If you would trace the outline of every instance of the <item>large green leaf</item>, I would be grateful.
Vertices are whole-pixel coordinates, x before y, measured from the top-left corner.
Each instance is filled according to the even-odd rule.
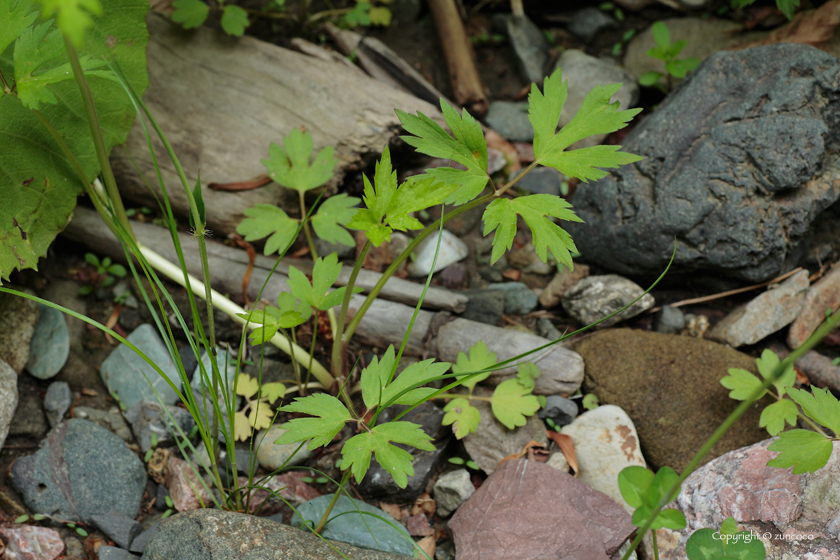
[[[57,234],[66,226],[83,186],[50,134],[34,113],[25,108],[17,96],[0,91],[0,191],[3,203],[0,207],[0,280],[7,279],[13,269],[37,268],[37,262]],[[150,4],[145,0],[109,0],[103,3],[101,17],[94,18],[94,25],[87,33],[79,55],[93,60],[106,56],[117,64],[135,90],[141,95],[148,85],[145,51],[148,39],[144,18]],[[91,180],[100,172],[78,88],[73,79],[49,85],[52,94],[40,99],[56,98],[57,103],[41,102],[41,111],[61,135]],[[135,112],[124,90],[117,82],[90,75],[88,79],[108,148],[124,142],[135,116]],[[0,55],[0,70],[8,83],[16,76],[13,65],[15,45],[12,41]],[[23,9],[28,14],[37,9],[31,0],[0,0],[0,17]],[[53,70],[69,62],[64,52],[38,68],[36,74]],[[43,25],[42,20],[36,19],[32,25]]]

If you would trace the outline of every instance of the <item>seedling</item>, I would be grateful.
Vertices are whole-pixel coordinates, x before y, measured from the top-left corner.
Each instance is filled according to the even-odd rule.
[[[687,43],[686,39],[672,43],[669,29],[664,22],[655,22],[652,27],[652,33],[657,46],[648,50],[646,54],[651,57],[665,62],[666,75],[656,71],[646,72],[639,79],[639,83],[644,86],[655,87],[666,93],[672,88],[672,77],[682,79],[699,65],[700,59],[693,57],[689,57],[682,59],[676,59]],[[662,77],[666,77],[667,87],[663,86],[661,82]]]
[[[47,514],[36,513],[31,516],[27,514],[17,517],[13,522],[17,524],[25,523],[30,520],[35,521],[41,521],[47,519],[49,519],[57,523],[62,524],[69,528],[74,530],[78,534],[83,537],[88,537],[88,532],[83,528],[78,526],[76,523],[67,521],[60,520]]]
[[[744,560],[764,560],[766,556],[766,550],[763,543],[758,536],[748,531],[738,531],[736,522],[733,517],[729,517],[722,522],[719,531],[709,528],[697,530],[691,535],[686,543],[686,555],[689,560],[719,560],[723,559]]]
[[[583,396],[582,403],[582,407],[586,410],[593,410],[599,406],[600,402],[597,396],[593,393],[590,393]]]
[[[611,13],[617,21],[622,22],[626,19],[623,11],[617,6],[612,2],[605,2],[599,5],[599,9],[605,12]]]
[[[123,278],[126,274],[126,269],[121,265],[117,263],[113,263],[109,257],[104,257],[101,261],[94,253],[85,253],[85,260],[88,264],[95,268],[95,274],[88,285],[80,287],[79,292],[80,295],[88,295],[92,293],[97,289],[112,286],[116,280],[116,277]]]
[[[462,465],[472,470],[479,471],[480,469],[479,465],[474,461],[470,459],[465,461],[462,457],[451,457],[448,461],[452,464],[458,465]]]
[[[635,509],[631,521],[634,526],[642,528],[650,523],[649,527],[655,531],[651,533],[653,541],[654,554],[658,559],[657,543],[655,530],[663,527],[673,530],[680,530],[686,527],[686,520],[681,511],[673,509],[663,509],[654,514],[654,510],[661,507],[675,499],[679,492],[679,484],[669,495],[668,491],[680,480],[677,473],[669,467],[663,467],[655,474],[646,468],[639,466],[631,466],[625,468],[619,473],[618,480],[620,492],[626,503]]]

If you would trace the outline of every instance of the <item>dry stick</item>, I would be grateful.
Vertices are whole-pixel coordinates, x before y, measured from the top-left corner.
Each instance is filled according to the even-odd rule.
[[[799,267],[787,273],[762,283],[707,296],[683,300],[669,305],[671,307],[678,307],[711,301],[725,297],[738,294],[757,289],[776,283],[780,282],[801,271],[803,267]],[[661,306],[650,309],[647,313],[654,313],[661,310]]]
[[[465,30],[463,23],[453,0],[429,0],[429,4],[444,54],[456,103],[467,108],[470,112],[476,115],[483,115],[488,110],[488,103],[475,61],[473,49]]]

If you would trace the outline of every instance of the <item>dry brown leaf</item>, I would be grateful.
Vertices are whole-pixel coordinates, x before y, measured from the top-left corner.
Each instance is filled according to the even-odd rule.
[[[569,465],[573,470],[576,475],[579,470],[574,447],[571,436],[552,431],[551,429],[546,431],[547,436],[555,442],[563,453],[566,458]]]
[[[247,290],[255,262],[256,252],[252,244],[246,241],[243,237],[236,233],[231,233],[230,238],[234,243],[234,244],[246,250],[249,260],[245,273],[243,274],[242,287],[243,297],[246,308],[250,302],[249,301]]]
[[[93,397],[96,397],[98,394],[98,392],[92,389],[86,388],[82,388],[80,391],[82,395]]]
[[[544,445],[534,440],[532,440],[526,444],[521,452],[507,456],[497,463],[500,464],[506,461],[515,459],[519,459],[528,454],[531,449],[536,448],[543,448]]]
[[[416,543],[431,559],[435,557],[436,542],[434,536],[427,536]]]
[[[411,514],[412,516],[422,513],[428,517],[430,517],[436,512],[436,502],[428,493],[424,493],[416,499],[412,507]]]
[[[832,36],[835,28],[840,22],[840,0],[830,0],[814,11],[802,12],[795,15],[792,21],[770,33],[766,38],[735,47],[741,49],[757,46],[779,43],[798,43],[816,45],[828,41]]]
[[[404,516],[404,512],[398,505],[390,503],[385,502],[381,502],[379,507],[384,511],[393,517],[398,520],[402,520]]]
[[[513,281],[518,281],[521,276],[521,271],[516,269],[508,269],[501,273],[503,277]]]
[[[252,190],[268,184],[272,181],[268,176],[263,174],[252,179],[240,182],[224,183],[211,183],[207,186],[212,190],[231,191],[235,191]]]

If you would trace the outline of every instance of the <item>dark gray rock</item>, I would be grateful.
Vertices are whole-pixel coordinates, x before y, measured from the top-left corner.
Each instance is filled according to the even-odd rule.
[[[520,179],[515,186],[534,194],[546,194],[559,196],[561,192],[562,178],[559,172],[552,168],[544,167],[537,167]]]
[[[521,16],[510,15],[505,20],[505,30],[517,60],[520,73],[526,81],[541,84],[546,74],[550,60],[549,50],[550,46],[542,32],[525,14]]]
[[[601,180],[579,186],[572,200],[577,213],[585,222],[565,224],[584,258],[621,274],[652,275],[661,273],[669,261],[677,238],[677,249],[672,271],[717,270],[755,283],[774,277],[793,265],[806,251],[812,223],[840,196],[837,123],[840,119],[840,60],[807,45],[779,44],[732,52],[724,51],[711,56],[672,92],[653,114],[640,123],[622,143],[625,151],[645,156],[645,160],[621,168]]]
[[[102,410],[90,407],[83,406],[79,406],[74,408],[73,414],[75,418],[91,421],[115,434],[127,443],[133,443],[132,434],[121,413],[117,406],[112,406],[107,410]]]
[[[104,545],[98,549],[98,556],[99,560],[129,560],[138,559],[139,557],[121,548]]]
[[[103,515],[95,515],[91,517],[94,525],[121,548],[128,549],[133,540],[143,531],[143,526],[132,518],[116,511],[112,511]]]
[[[193,372],[198,364],[198,360],[192,348],[188,343],[179,349],[179,355],[185,372]]]
[[[571,400],[558,395],[547,396],[545,406],[538,414],[539,418],[544,420],[551,419],[557,427],[561,427],[570,424],[578,415],[578,407],[576,403]]]
[[[534,310],[539,303],[539,296],[535,293],[527,286],[520,282],[507,282],[505,283],[492,284],[488,286],[488,290],[496,290],[504,293],[504,313],[514,315],[524,315]]]
[[[682,311],[678,308],[665,305],[656,314],[654,318],[654,331],[665,334],[679,334],[685,327],[685,317]]]
[[[532,142],[534,138],[534,130],[528,118],[528,104],[519,102],[493,101],[489,105],[485,120],[487,125],[511,142]]]
[[[41,439],[49,428],[44,413],[43,404],[37,393],[28,390],[18,393],[17,388],[25,378],[31,380],[27,373],[18,377],[16,373],[14,378],[15,386],[14,390],[9,384],[13,377],[5,370],[0,376],[6,380],[2,399],[5,403],[3,413],[4,417],[9,412],[13,413],[8,429],[8,436],[25,436],[37,441]],[[14,401],[10,395],[14,394]],[[13,406],[16,401],[17,407]]]
[[[70,342],[68,330],[64,315],[61,311],[47,305],[39,304],[39,316],[33,336],[30,342],[29,358],[26,365],[27,371],[35,377],[43,380],[52,378],[61,370],[68,358]]]
[[[360,549],[340,543],[328,543],[315,536],[266,518],[212,509],[200,509],[171,516],[162,521],[158,532],[150,541],[143,556],[144,560],[337,560],[344,558],[352,560],[398,560],[404,557],[387,553]],[[378,509],[380,515],[388,515]]]
[[[137,403],[126,411],[125,418],[131,425],[132,431],[143,452],[152,448],[152,436],[155,435],[157,440],[157,446],[166,447],[175,444],[175,435],[178,435],[177,429],[170,420],[170,416],[184,434],[188,434],[195,423],[190,413],[185,409],[173,406],[167,406],[166,410],[157,402],[142,400]]]
[[[65,382],[61,381],[57,381],[50,384],[46,392],[43,404],[47,419],[51,427],[57,425],[63,418],[65,414],[72,404],[72,394],[69,385]]]
[[[484,290],[471,290],[462,292],[469,297],[466,309],[461,315],[462,318],[471,320],[496,326],[501,320],[504,313],[505,306],[504,295],[498,291]]]
[[[129,550],[133,553],[140,554],[144,554],[146,548],[148,544],[158,531],[159,522],[156,522],[149,527],[133,539]]]
[[[157,487],[155,505],[156,509],[161,512],[165,512],[169,507],[165,499],[171,496],[167,487],[162,484],[156,486]]]
[[[591,6],[582,9],[576,12],[567,26],[567,30],[585,42],[589,43],[601,32],[605,30],[620,28],[620,24],[612,17],[599,9]]]
[[[132,518],[137,515],[145,487],[146,477],[144,465],[119,437],[92,422],[78,419],[70,419],[51,430],[39,451],[34,454],[17,459],[11,469],[13,486],[23,496],[25,504],[31,511],[51,515],[64,520],[91,523],[94,515],[107,513],[113,510]]]

